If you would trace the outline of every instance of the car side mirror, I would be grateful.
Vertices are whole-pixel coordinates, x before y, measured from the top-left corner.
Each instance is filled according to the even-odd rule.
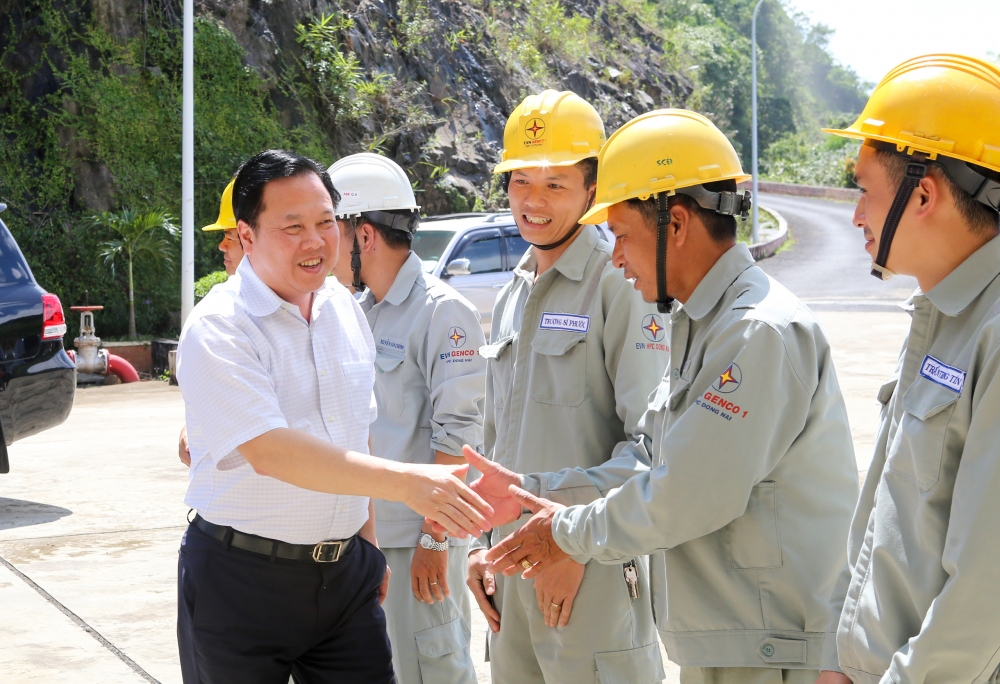
[[[471,261],[467,258],[458,258],[449,262],[446,268],[445,272],[447,276],[462,276],[471,274]]]

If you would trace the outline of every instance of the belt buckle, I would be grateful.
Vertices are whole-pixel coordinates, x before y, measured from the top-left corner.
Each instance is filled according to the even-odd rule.
[[[316,544],[312,551],[312,557],[315,562],[321,563],[338,561],[343,551],[344,541],[339,540],[337,541],[324,541]],[[335,547],[335,551],[332,557],[326,557],[326,547]]]

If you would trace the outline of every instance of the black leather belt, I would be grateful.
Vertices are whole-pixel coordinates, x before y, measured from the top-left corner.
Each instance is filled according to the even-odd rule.
[[[230,527],[217,525],[206,520],[197,514],[192,522],[200,530],[209,536],[230,546],[267,556],[272,559],[279,558],[295,561],[325,563],[338,561],[351,547],[354,537],[342,540],[323,541],[313,545],[293,544],[240,532]]]

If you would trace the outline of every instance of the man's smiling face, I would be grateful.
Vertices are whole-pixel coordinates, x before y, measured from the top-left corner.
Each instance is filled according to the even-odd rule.
[[[625,202],[621,202],[608,208],[608,226],[616,238],[613,253],[613,263],[615,267],[624,269],[625,278],[634,280],[633,287],[641,293],[644,301],[650,302],[656,301],[657,293],[656,266],[656,227],[650,227],[641,213]]]
[[[291,177],[270,181],[264,188],[262,198],[263,207],[257,220],[257,230],[251,230],[245,222],[239,222],[248,254],[259,277],[280,296],[287,301],[297,303],[321,288],[338,256],[340,237],[334,215],[334,206],[329,194],[318,176],[313,173],[304,173]]]
[[[584,172],[577,166],[552,167],[517,169],[512,172],[508,195],[510,207],[522,237],[530,243],[544,245],[556,242],[567,234],[578,222],[589,206],[594,189],[585,185]]]

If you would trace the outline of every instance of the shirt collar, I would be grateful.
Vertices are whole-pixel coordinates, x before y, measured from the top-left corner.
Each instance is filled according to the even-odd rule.
[[[598,231],[595,225],[585,224],[579,230],[579,234],[552,267],[571,280],[580,281],[584,276],[585,270],[595,246],[600,239]],[[537,261],[535,255],[535,248],[530,246],[515,269],[515,274],[532,282],[537,268]]]
[[[687,302],[683,305],[683,309],[691,319],[699,320],[707,315],[718,303],[726,291],[739,276],[750,267],[754,265],[754,260],[745,244],[738,243],[722,255],[700,282]]]
[[[1000,239],[995,237],[981,247],[950,273],[925,295],[937,309],[948,316],[956,316],[962,313],[1000,273]]]
[[[417,279],[422,272],[422,264],[420,259],[415,252],[411,251],[396,276],[391,287],[383,299],[394,306],[402,304],[408,297]]]
[[[240,276],[239,291],[246,305],[247,311],[252,315],[260,317],[272,314],[280,308],[284,308],[301,318],[301,313],[298,307],[286,301],[279,296],[265,283],[261,280],[254,270],[249,258],[244,258],[238,266],[236,274]],[[313,294],[311,305],[311,320],[316,320],[320,315],[323,303],[331,296],[328,282]]]
[[[259,317],[272,314],[286,302],[261,280],[254,270],[249,257],[242,259],[237,269],[237,273],[240,277],[240,293],[246,305],[247,311],[251,314]]]

